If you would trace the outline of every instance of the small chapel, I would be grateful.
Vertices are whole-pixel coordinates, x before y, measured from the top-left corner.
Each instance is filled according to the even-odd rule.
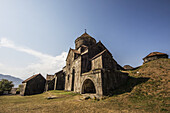
[[[56,74],[55,78],[59,81],[61,79],[57,79],[57,77],[61,78],[60,76],[64,77],[63,88],[64,90],[76,92],[82,94],[95,94],[99,96],[108,95],[117,88],[126,83],[126,82],[128,78],[128,74],[120,71],[123,68],[114,60],[112,55],[108,50],[102,43],[101,41],[98,42],[85,31],[85,33],[83,34],[75,40],[75,47],[74,49],[70,48],[66,60],[66,66],[61,70],[59,75]],[[56,88],[57,82],[53,82],[55,83],[54,87]]]

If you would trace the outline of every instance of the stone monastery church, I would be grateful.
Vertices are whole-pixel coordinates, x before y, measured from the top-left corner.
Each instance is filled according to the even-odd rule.
[[[84,34],[83,34],[75,40],[75,49],[70,49],[68,55],[66,59],[66,65],[62,70],[55,74],[54,86],[56,90],[57,89],[58,81],[59,83],[61,78],[64,77],[65,81],[63,85],[64,90],[77,92],[78,93],[82,94],[89,93],[93,93],[99,95],[97,96],[107,95],[116,88],[123,84],[125,84],[127,80],[128,76],[126,73],[123,73],[119,71],[122,67],[113,59],[112,55],[107,49],[101,42],[102,41],[96,42],[96,40],[95,39],[85,32]],[[46,84],[49,85],[50,82]],[[60,82],[60,86],[62,85]],[[46,86],[47,88],[50,86]],[[47,77],[48,79],[48,74]]]
[[[95,97],[99,97],[105,95],[110,95],[115,89],[120,87],[122,85],[126,84],[127,81],[129,77],[127,73],[124,73],[119,70],[125,70],[114,60],[112,55],[108,50],[101,42],[102,41],[96,42],[96,40],[88,34],[86,32],[83,34],[75,40],[75,49],[70,49],[67,56],[66,61],[66,66],[61,70],[53,75],[47,75],[46,80],[40,73],[35,75],[34,75],[22,82],[22,84],[20,90],[20,94],[23,95],[27,95],[38,94],[48,90],[62,90],[71,91],[82,94],[92,94],[97,96]],[[163,58],[168,58],[168,55],[164,53],[156,52],[152,52],[143,59],[145,63],[156,59]],[[133,67],[130,68],[133,69]]]

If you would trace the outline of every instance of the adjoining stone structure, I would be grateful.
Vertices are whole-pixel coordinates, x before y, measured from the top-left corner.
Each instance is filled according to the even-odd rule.
[[[20,92],[16,90],[19,88],[12,88],[10,92],[11,94],[16,95],[14,94],[19,94]]]
[[[56,75],[48,75],[47,73],[46,82],[46,91],[51,90],[64,90],[65,82],[65,76],[63,72],[63,70],[60,71],[56,73],[54,74]]]
[[[49,75],[47,74],[46,78],[46,82],[45,89],[46,91],[50,90],[54,90],[55,78],[55,76],[53,75]]]
[[[70,91],[72,91],[83,94],[88,93],[93,93],[99,96],[107,95],[112,91],[122,85],[126,83],[128,77],[127,73],[123,73],[118,70],[119,69],[124,69],[113,59],[112,55],[107,49],[100,41],[96,44],[96,40],[85,32],[84,34],[79,37],[75,40],[75,49],[70,49],[68,55],[66,59],[66,65],[63,69],[62,74],[65,75],[65,90]]]
[[[35,75],[34,75],[22,82],[22,84],[20,88],[20,94],[23,96],[28,95],[39,94],[44,92],[46,80],[45,79],[41,74],[37,74]]]
[[[168,55],[164,53],[158,52],[153,52],[151,53],[142,59],[145,61],[142,63],[147,63],[147,62],[161,58],[168,58]]]
[[[54,90],[64,90],[65,86],[65,73],[64,75],[63,70],[60,71],[56,73],[55,74],[55,81]]]
[[[134,68],[132,66],[128,65],[125,65],[123,66],[124,70],[133,70]]]

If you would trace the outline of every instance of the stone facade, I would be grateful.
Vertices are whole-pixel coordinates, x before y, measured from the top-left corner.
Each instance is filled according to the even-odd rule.
[[[53,75],[49,75],[47,74],[46,78],[46,82],[45,89],[46,91],[50,90],[54,90],[55,78],[55,76]]]
[[[161,58],[168,58],[168,55],[164,53],[158,52],[153,52],[151,53],[144,58],[143,57],[144,62],[142,63],[147,63],[147,62]]]
[[[19,88],[12,88],[10,92],[11,94],[16,95],[14,94],[19,94],[20,92],[16,90]]]
[[[45,79],[41,74],[37,74],[35,75],[34,75],[22,82],[22,85],[20,87],[20,94],[23,96],[28,95],[39,94],[44,92],[46,80]]]
[[[64,90],[65,86],[65,73],[64,75],[63,70],[60,71],[56,73],[55,74],[55,83],[54,90],[57,90],[55,89],[60,90]]]
[[[47,73],[46,82],[46,91],[51,90],[64,90],[65,82],[65,76],[63,72],[63,70],[62,70],[58,72],[53,75],[48,75]]]
[[[65,75],[65,85],[64,89],[68,91],[72,91],[83,94],[88,93],[93,93],[99,96],[106,95],[107,95],[112,91],[122,85],[126,83],[128,76],[126,73],[122,73],[117,69],[124,69],[113,59],[112,55],[107,49],[100,41],[96,44],[96,40],[85,32],[84,34],[79,37],[75,40],[75,49],[70,49],[68,55],[66,59],[66,65],[63,69],[62,74]]]

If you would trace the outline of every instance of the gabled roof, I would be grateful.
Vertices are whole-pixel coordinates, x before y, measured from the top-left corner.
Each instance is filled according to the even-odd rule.
[[[111,56],[112,56],[112,55],[107,48],[103,45],[101,41],[99,40],[98,44],[97,42],[96,45],[92,46],[92,48],[97,46],[101,46],[105,49],[104,50],[93,57],[92,56],[91,60],[101,55],[105,52],[107,51]]]
[[[77,54],[81,54],[79,51],[74,49],[70,48],[66,59],[67,60],[70,53],[72,51]]]
[[[108,50],[102,43],[99,39],[99,43],[98,41],[95,45],[94,44],[91,48],[98,46],[102,46],[103,48]]]
[[[96,55],[92,58],[90,59],[92,60],[98,57],[106,52],[108,52],[112,57],[112,54],[106,49]]]
[[[145,57],[143,59],[154,56],[156,56],[159,55],[157,56],[162,55],[167,55],[167,54],[159,52],[153,52],[151,53]]]
[[[78,50],[72,49],[73,52],[77,54],[81,54]]]
[[[22,83],[25,83],[38,76],[39,75],[43,76],[40,74],[41,73],[37,74],[36,74],[23,81]]]

